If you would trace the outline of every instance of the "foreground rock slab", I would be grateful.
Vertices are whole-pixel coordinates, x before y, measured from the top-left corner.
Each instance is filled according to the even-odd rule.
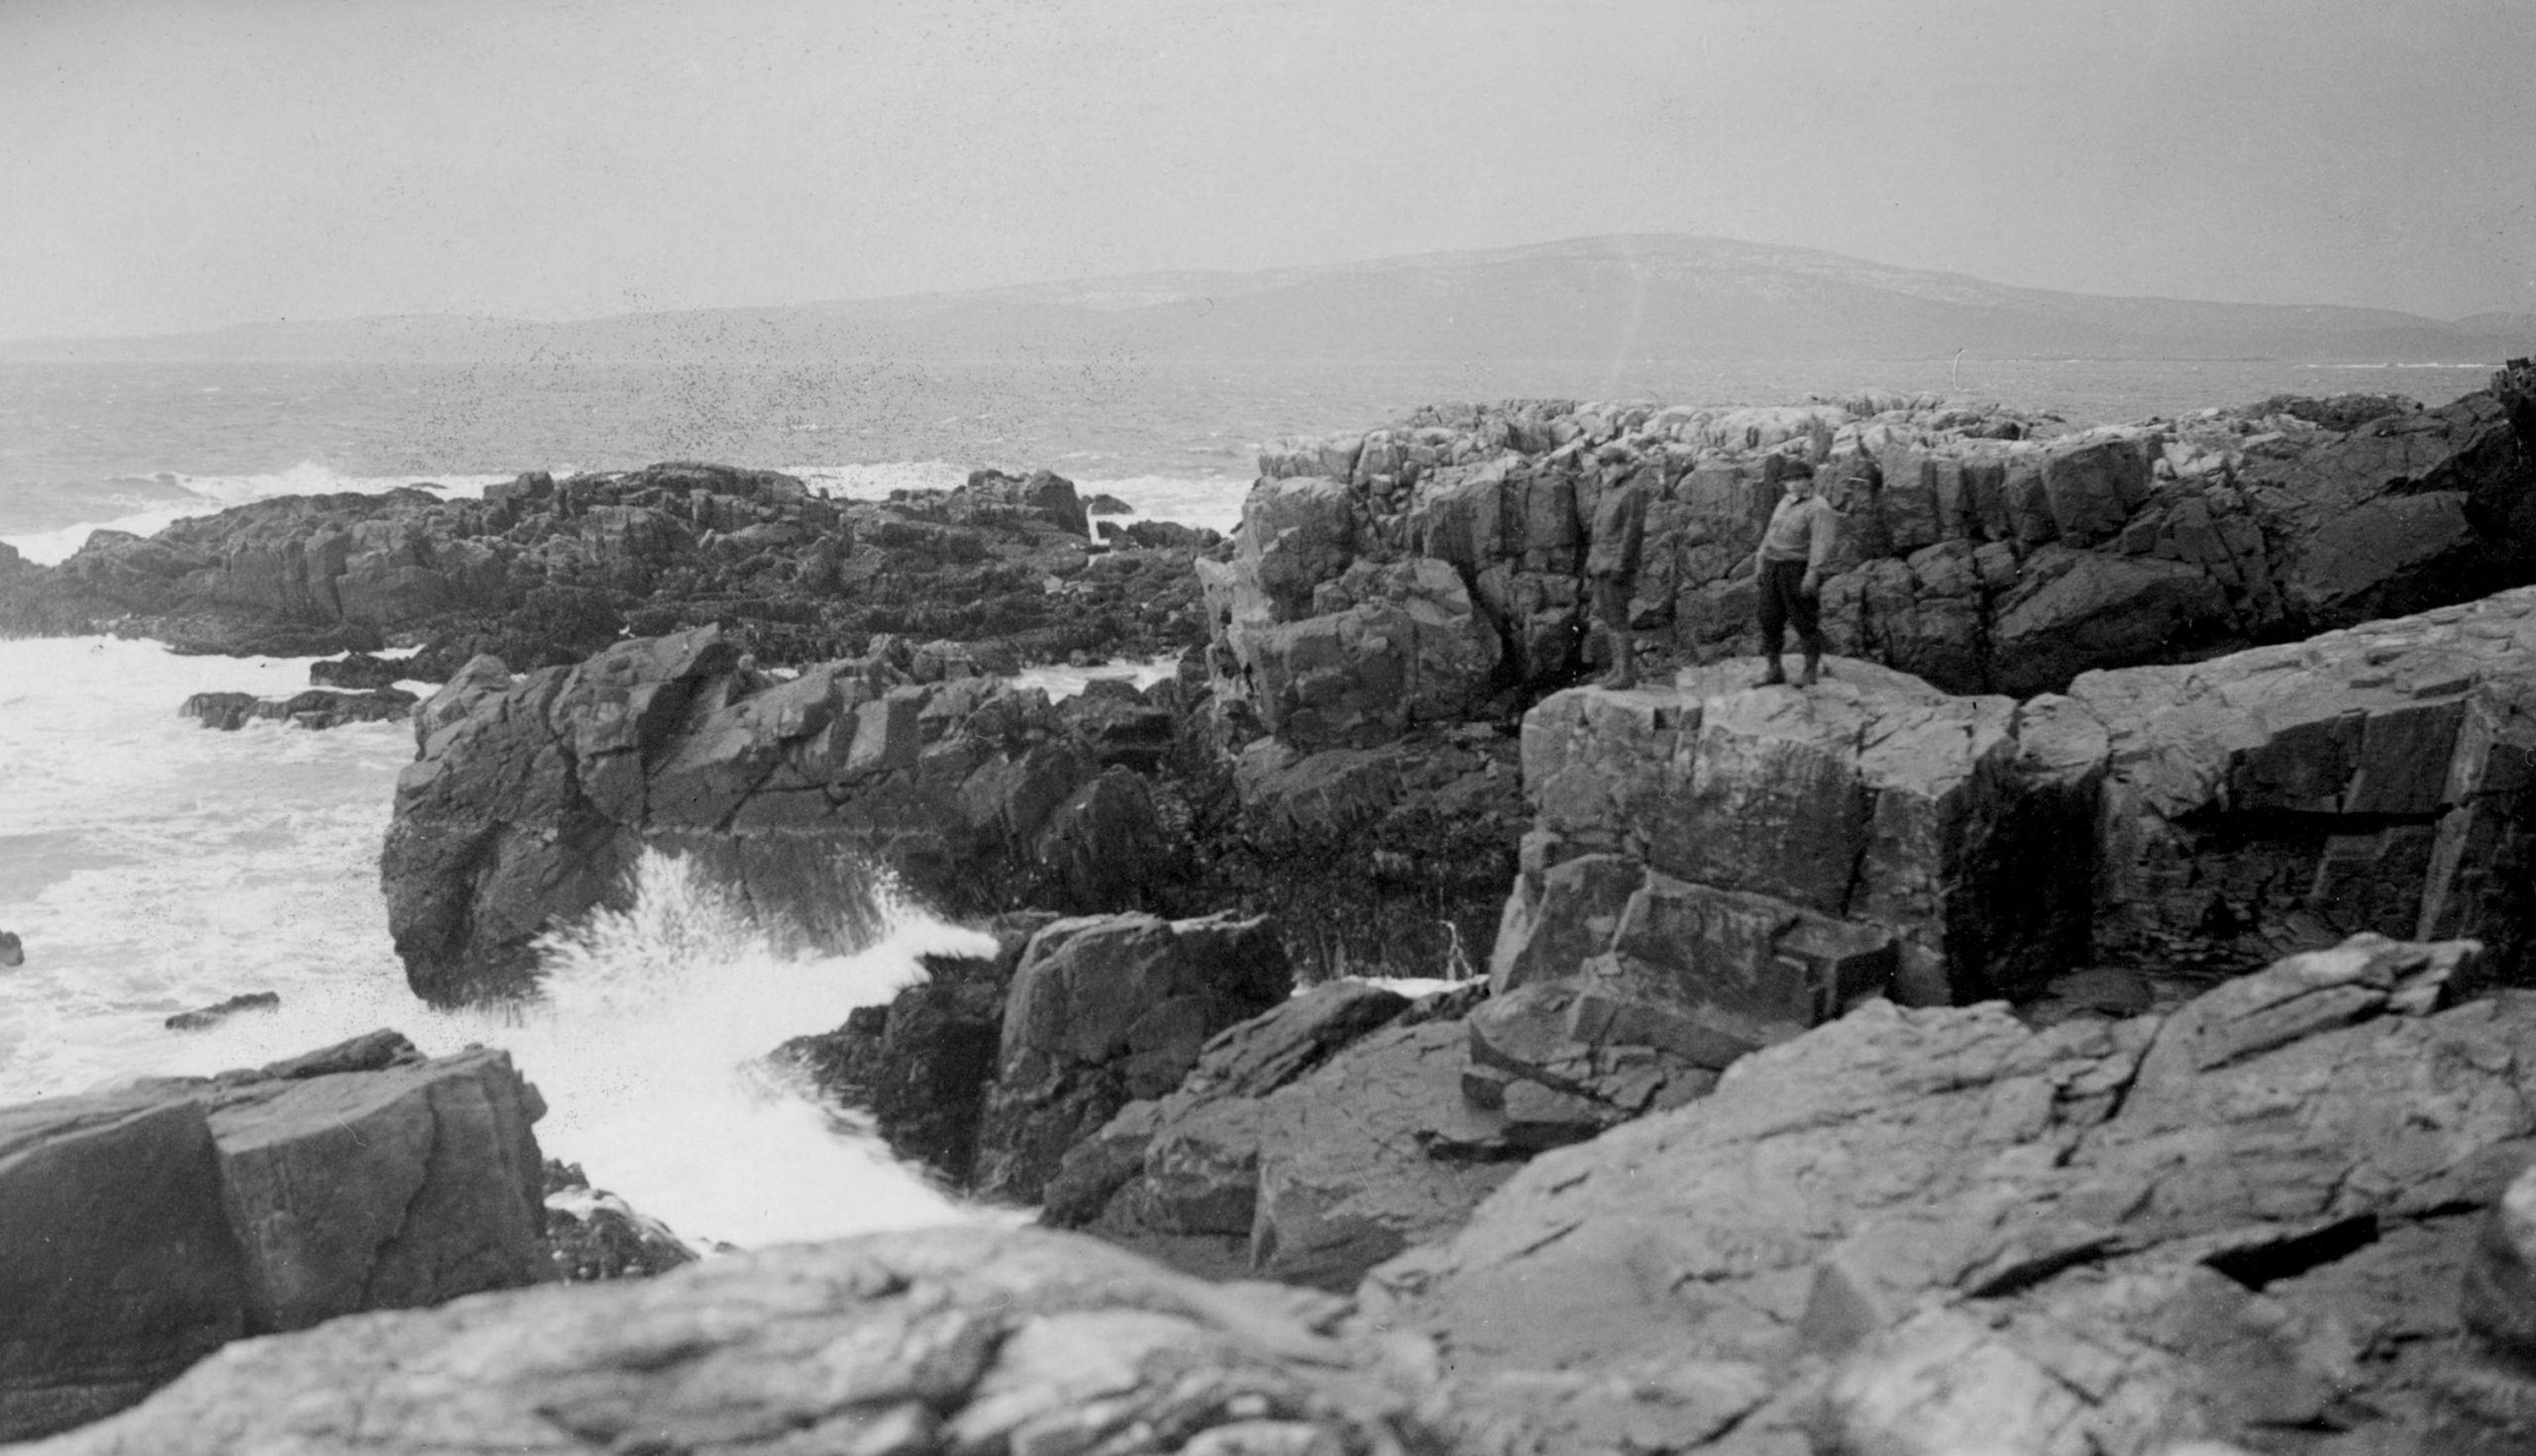
[[[2369,1442],[2424,1431],[2440,1416],[2437,1372],[2463,1346],[2456,1292],[2476,1220],[2536,1150],[2536,994],[2517,992],[2436,1009],[2475,957],[2471,943],[2421,945],[2364,936],[2222,987],[2166,1017],[2073,1021],[2037,1033],[1997,1007],[1905,1009],[1882,1001],[1737,1064],[1710,1097],[1531,1162],[1454,1236],[1385,1264],[1359,1290],[1360,1314],[1374,1329],[1430,1340],[1473,1439],[1556,1452],[1605,1449],[1629,1433],[1736,1426],[1719,1451],[1803,1453],[1811,1431],[1842,1452],[2156,1453],[2171,1442],[2287,1429],[2353,1432],[2347,1452],[2419,1449]]]
[[[737,1255],[633,1283],[491,1296],[433,1310],[358,1316],[294,1336],[232,1347],[137,1410],[32,1448],[29,1456],[142,1456],[179,1450],[211,1456],[358,1449],[381,1454],[674,1452],[704,1456],[987,1452],[1404,1453],[1442,1450],[1405,1396],[1321,1327],[1336,1303],[1265,1289],[1206,1285],[1081,1237],[1027,1230],[937,1229]]]
[[[45,1434],[129,1404],[230,1338],[304,1328],[354,1310],[414,1306],[548,1279],[541,1235],[541,1161],[530,1125],[545,1107],[500,1051],[477,1050],[427,1061],[400,1036],[385,1031],[263,1070],[204,1080],[158,1081],[99,1094],[46,1099],[0,1109],[0,1441]]]

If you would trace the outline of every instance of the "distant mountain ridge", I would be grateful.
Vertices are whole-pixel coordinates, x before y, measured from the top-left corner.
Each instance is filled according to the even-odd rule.
[[[2536,316],[2490,313],[2448,322],[2390,310],[2118,297],[2000,285],[1960,274],[1896,267],[1820,251],[1687,236],[1603,236],[1537,245],[1248,272],[1170,271],[867,300],[634,314],[563,323],[426,316],[246,325],[204,334],[139,339],[0,342],[0,360],[532,360],[543,356],[579,359],[1081,358],[1345,360],[1476,359],[1579,361],[1922,359],[1932,358],[2278,360],[2349,363],[2485,363],[2536,350]]]

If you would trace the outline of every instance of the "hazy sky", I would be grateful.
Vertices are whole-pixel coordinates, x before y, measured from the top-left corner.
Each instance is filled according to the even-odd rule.
[[[1792,244],[2040,287],[2258,301],[2376,304],[2435,315],[2536,308],[2536,30],[2521,0],[1560,0],[895,3],[885,0],[0,0],[0,337],[175,331],[253,320],[427,311],[562,318],[651,309],[869,296],[1171,267],[1255,268],[1623,232],[1684,232]]]

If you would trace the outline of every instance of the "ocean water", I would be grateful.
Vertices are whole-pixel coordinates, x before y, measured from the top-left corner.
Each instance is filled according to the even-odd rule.
[[[196,690],[290,691],[307,682],[303,660],[178,658],[146,641],[0,640],[0,927],[25,937],[26,965],[0,971],[0,1101],[63,1094],[142,1075],[204,1073],[275,1059],[386,1025],[437,1055],[478,1042],[506,1047],[550,1102],[540,1142],[689,1237],[748,1245],[944,1219],[1011,1217],[948,1197],[760,1063],[786,1037],[827,1029],[920,974],[917,956],[976,942],[913,904],[896,906],[872,943],[844,956],[801,955],[670,859],[645,863],[632,910],[572,928],[546,948],[550,993],[542,1004],[501,1015],[433,1012],[409,996],[388,942],[374,873],[396,774],[414,750],[405,725],[353,725],[316,734],[267,723],[219,734],[175,716]],[[497,370],[455,365],[167,364],[0,365],[0,537],[38,561],[59,561],[101,524],[139,531],[263,496],[427,482],[464,494],[524,469],[614,468],[679,458],[790,469],[840,496],[957,483],[973,467],[1053,468],[1153,517],[1229,527],[1264,440],[1365,428],[1428,401],[1552,395],[1696,403],[1770,402],[1876,387],[2003,400],[2084,419],[2132,419],[2285,392],[2396,391],[2439,403],[2484,383],[2489,364],[2403,369],[2265,364],[2173,365],[1922,361],[1870,364],[1694,365],[1617,373],[1574,364],[1254,365],[1168,376],[1120,365],[770,367],[619,364]],[[198,1034],[166,1031],[166,1015],[262,989],[282,1003]],[[1030,680],[1062,693],[1083,676],[1049,669]]]
[[[674,857],[645,861],[631,910],[597,915],[548,941],[544,1002],[501,1012],[436,1012],[410,996],[388,939],[375,872],[397,773],[414,752],[406,724],[356,724],[317,733],[262,722],[232,733],[202,729],[173,710],[191,692],[224,688],[277,692],[305,684],[307,660],[178,657],[148,642],[77,638],[0,641],[0,927],[23,936],[26,964],[0,971],[0,1103],[75,1092],[146,1075],[202,1074],[274,1060],[381,1026],[397,1028],[435,1056],[479,1043],[505,1047],[549,1101],[540,1143],[682,1232],[743,1246],[956,1218],[1011,1216],[961,1205],[761,1062],[789,1037],[826,1030],[918,977],[921,953],[991,949],[992,942],[908,904],[893,904],[872,944],[843,956],[798,952],[783,929],[756,923]],[[166,1030],[166,1016],[252,991],[275,991],[281,1004],[195,1033]],[[1058,693],[1078,689],[1087,673],[1045,668],[1030,682]],[[1124,666],[1105,671],[1149,681],[1163,668]]]

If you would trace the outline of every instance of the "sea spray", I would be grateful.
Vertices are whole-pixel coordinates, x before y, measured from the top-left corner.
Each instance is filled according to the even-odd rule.
[[[903,902],[885,898],[871,942],[838,955],[805,949],[789,926],[767,923],[687,857],[648,850],[638,862],[628,907],[598,910],[539,943],[543,994],[519,1007],[460,1014],[481,1023],[474,1038],[506,1047],[539,1085],[551,1107],[539,1135],[549,1154],[581,1163],[592,1178],[690,1238],[747,1246],[988,1215],[965,1209],[766,1061],[767,1054],[790,1037],[835,1027],[855,1007],[879,1001],[923,975],[919,958],[927,953],[994,954],[993,938],[944,923]]]
[[[920,975],[922,953],[976,949],[982,941],[897,901],[882,882],[861,891],[854,913],[813,914],[820,940],[699,877],[696,857],[642,859],[626,909],[592,917],[550,944],[547,998],[505,1011],[437,1012],[412,996],[387,936],[375,866],[399,771],[414,755],[407,724],[359,724],[318,732],[262,722],[233,733],[209,732],[175,715],[185,695],[220,688],[282,691],[307,681],[305,661],[183,657],[146,642],[92,638],[0,641],[0,927],[25,936],[25,964],[0,971],[0,1103],[78,1092],[142,1077],[202,1075],[271,1062],[380,1028],[398,1029],[433,1056],[480,1043],[505,1047],[550,1104],[540,1143],[690,1237],[745,1244],[977,1215],[889,1161],[877,1143],[841,1135],[835,1110],[766,1079],[762,1059],[788,1038],[827,1030]],[[240,1013],[205,1031],[169,1031],[167,1016],[262,990],[279,995],[278,1008]],[[793,865],[803,884],[840,867]]]

